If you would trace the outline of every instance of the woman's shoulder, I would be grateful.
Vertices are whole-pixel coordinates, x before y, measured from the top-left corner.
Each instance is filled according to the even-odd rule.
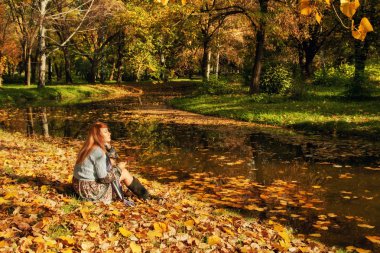
[[[91,152],[90,155],[91,156],[96,157],[100,157],[105,156],[105,152],[98,146],[94,146],[94,147]]]

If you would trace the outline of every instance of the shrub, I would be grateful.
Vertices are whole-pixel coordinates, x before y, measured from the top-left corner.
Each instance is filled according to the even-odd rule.
[[[266,93],[271,94],[285,94],[289,91],[291,87],[293,82],[291,73],[288,69],[281,65],[277,65],[273,66],[268,66],[263,69],[263,71],[262,75],[260,79],[260,90]]]
[[[236,93],[237,89],[232,85],[230,84],[225,80],[216,79],[214,76],[211,76],[209,80],[210,81],[205,81],[201,83],[196,91],[197,94],[201,94],[218,95]]]
[[[313,81],[313,84],[319,86],[325,86],[329,87],[334,86],[346,86],[350,83],[350,79],[353,77],[354,71],[354,67],[351,65],[345,64],[343,64],[337,67],[331,67],[327,69],[316,71]]]

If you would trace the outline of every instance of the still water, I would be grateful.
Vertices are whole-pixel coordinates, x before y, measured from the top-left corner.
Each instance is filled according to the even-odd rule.
[[[204,124],[196,121],[185,124],[186,116],[181,116],[182,122],[166,111],[166,107],[158,103],[142,103],[135,98],[56,108],[18,108],[6,109],[7,113],[0,121],[0,127],[9,131],[23,132],[27,135],[57,136],[84,139],[87,127],[96,120],[107,122],[112,132],[112,137],[122,157],[133,156],[142,167],[139,173],[149,178],[169,184],[177,184],[196,197],[245,215],[263,219],[271,219],[291,226],[299,236],[308,236],[331,245],[345,246],[352,245],[366,249],[379,250],[365,237],[371,235],[380,236],[380,146],[377,142],[365,141],[358,139],[342,140],[318,136],[306,136],[278,129],[216,124]]]

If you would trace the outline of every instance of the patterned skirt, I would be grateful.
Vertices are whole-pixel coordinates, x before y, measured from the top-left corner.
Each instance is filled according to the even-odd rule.
[[[119,180],[120,175],[117,171],[117,169],[115,169],[109,173],[105,179],[102,179],[103,182],[83,180],[80,180],[73,177],[73,187],[76,193],[83,199],[89,201],[100,201],[108,204],[112,202],[112,199],[115,199],[116,195],[112,187],[111,183],[104,183],[104,181],[112,182],[114,180]]]

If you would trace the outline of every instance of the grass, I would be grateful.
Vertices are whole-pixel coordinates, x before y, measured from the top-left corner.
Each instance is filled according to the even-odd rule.
[[[380,116],[379,112],[380,106],[380,88],[375,93],[375,97],[369,100],[359,101],[354,101],[348,100],[341,96],[344,87],[317,87],[310,91],[309,95],[301,100],[293,100],[286,97],[275,95],[271,96],[265,95],[250,96],[246,94],[205,95],[181,98],[177,98],[170,101],[171,105],[177,108],[202,114],[230,118],[238,120],[285,127],[303,131],[320,133],[340,136],[355,135],[372,138],[379,138],[380,130]]]
[[[0,107],[11,106],[32,106],[45,106],[49,105],[56,106],[84,102],[88,100],[93,100],[94,98],[113,93],[118,92],[115,88],[110,88],[110,86],[96,85],[59,85],[47,86],[39,90],[36,85],[27,86],[21,85],[6,85],[1,87],[0,88]]]

